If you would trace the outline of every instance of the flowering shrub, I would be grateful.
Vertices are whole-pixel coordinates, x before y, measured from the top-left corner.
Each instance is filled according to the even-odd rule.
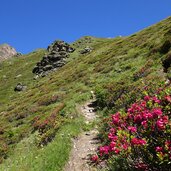
[[[169,170],[171,166],[171,88],[169,86],[162,88],[158,89],[155,94],[148,92],[144,92],[145,94],[144,98],[131,105],[128,109],[120,111],[114,114],[112,114],[108,121],[107,131],[108,129],[105,145],[100,147],[98,152],[101,160],[105,160],[106,159],[111,160],[115,160],[117,155],[117,158],[126,158],[128,165],[129,169],[136,170],[141,170],[145,171],[150,170]],[[96,162],[96,158],[93,158]]]
[[[54,95],[52,96],[48,97],[50,96],[45,96],[41,99],[38,101],[38,105],[43,106],[47,106],[51,104],[55,103],[63,96],[61,95]]]
[[[38,130],[39,136],[38,146],[46,145],[51,141],[52,141],[55,136],[56,132],[59,128],[62,122],[63,122],[63,118],[59,115],[59,111],[61,111],[64,107],[65,105],[62,103],[61,103],[54,109],[52,113],[43,120],[42,120],[40,116],[36,116],[33,120],[32,124],[33,128],[33,132],[34,131]]]

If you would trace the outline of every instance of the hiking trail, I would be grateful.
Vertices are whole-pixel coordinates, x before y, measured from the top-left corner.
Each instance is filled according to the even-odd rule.
[[[71,152],[69,160],[64,170],[67,171],[95,171],[96,169],[89,165],[88,162],[90,161],[89,156],[90,154],[94,154],[98,146],[99,142],[98,138],[97,137],[98,132],[96,128],[93,128],[93,129],[87,132],[84,132],[75,139],[73,139],[73,148]],[[97,118],[94,107],[93,106],[94,100],[91,100],[80,107],[80,110],[82,114],[85,118],[85,122],[88,124],[92,122]]]

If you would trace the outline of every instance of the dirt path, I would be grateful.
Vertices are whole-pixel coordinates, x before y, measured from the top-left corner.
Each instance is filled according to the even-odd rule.
[[[96,149],[97,149],[99,143],[97,137],[98,132],[97,129],[94,128],[93,130],[87,132],[83,132],[80,136],[73,140],[73,149],[72,149],[69,161],[64,170],[67,171],[95,171],[96,169],[89,166],[87,162],[89,161],[89,156],[90,154],[94,154]],[[91,102],[87,102],[85,105],[81,106],[81,109],[80,109],[85,118],[86,123],[88,123],[93,122],[96,118],[96,114],[93,107],[92,108],[93,101],[89,101]]]

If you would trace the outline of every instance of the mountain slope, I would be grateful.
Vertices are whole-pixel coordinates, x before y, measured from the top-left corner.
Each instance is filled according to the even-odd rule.
[[[170,67],[171,41],[171,16],[161,22],[135,34],[127,37],[120,37],[112,39],[103,39],[91,37],[84,37],[72,44],[77,49],[70,57],[67,64],[58,70],[50,74],[46,77],[37,80],[33,80],[34,75],[32,73],[33,66],[39,61],[46,51],[42,50],[26,55],[22,58],[7,60],[0,65],[0,76],[1,80],[0,85],[0,123],[2,126],[0,132],[0,145],[1,143],[0,155],[4,158],[9,158],[2,166],[3,170],[8,166],[9,170],[18,168],[28,170],[41,170],[42,167],[46,170],[60,170],[64,165],[67,160],[71,143],[70,138],[77,135],[82,127],[83,130],[85,126],[76,108],[76,106],[91,97],[90,90],[96,91],[97,101],[98,108],[114,111],[131,103],[138,97],[138,93],[143,91],[142,87],[151,83],[156,84],[160,81],[165,81],[167,75],[163,71],[163,61],[168,61]],[[27,141],[24,144],[32,144],[30,148],[31,153],[27,155],[27,150],[22,151],[22,155],[10,155],[13,150],[18,154],[16,149],[23,147],[23,141]],[[19,93],[14,92],[13,89],[18,82],[22,82],[28,86],[27,90]],[[92,52],[85,54],[80,54],[80,50],[88,46],[92,47]],[[59,147],[54,149],[58,151],[58,154],[50,152],[54,146]],[[63,146],[63,151],[59,149],[63,140],[67,143]],[[43,157],[47,157],[47,162],[43,163]],[[165,72],[169,72],[169,67],[167,67]],[[39,135],[35,144],[35,137]],[[10,164],[12,159],[16,161]],[[124,98],[124,102],[120,99]],[[60,156],[63,159],[59,160]],[[29,160],[24,160],[25,157]],[[42,150],[39,148],[43,146]]]

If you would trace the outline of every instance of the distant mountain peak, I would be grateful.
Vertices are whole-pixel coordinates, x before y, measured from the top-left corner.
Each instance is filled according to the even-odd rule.
[[[11,46],[10,45],[5,43],[5,44],[0,45],[0,61],[11,58],[12,57],[16,55],[17,55],[17,51]]]

